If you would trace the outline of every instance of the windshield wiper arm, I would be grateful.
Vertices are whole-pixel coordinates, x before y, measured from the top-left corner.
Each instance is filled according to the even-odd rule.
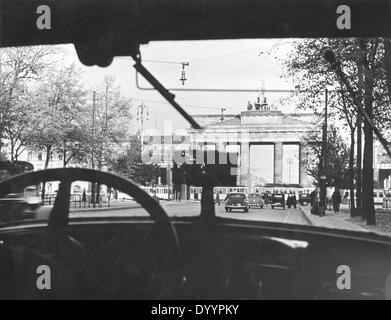
[[[141,59],[138,57],[134,59],[136,63],[135,63],[134,67],[154,88],[173,106],[191,125],[195,129],[203,129],[175,100],[175,95],[168,91],[141,63]]]

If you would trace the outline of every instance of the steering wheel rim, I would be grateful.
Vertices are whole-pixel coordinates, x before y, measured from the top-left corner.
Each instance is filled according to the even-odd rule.
[[[173,269],[179,265],[179,243],[176,231],[167,214],[157,201],[154,200],[150,195],[140,188],[132,181],[115,174],[91,169],[81,168],[57,168],[18,174],[0,182],[0,198],[9,193],[23,192],[24,188],[31,185],[36,185],[39,183],[51,181],[60,181],[59,192],[66,190],[65,192],[70,192],[70,184],[75,181],[79,181],[98,182],[131,195],[148,213],[166,237],[172,257],[170,257],[171,264]],[[59,210],[60,214],[52,211],[50,214],[48,224],[48,232],[52,231],[57,232],[67,226],[69,221],[69,202],[66,210]]]

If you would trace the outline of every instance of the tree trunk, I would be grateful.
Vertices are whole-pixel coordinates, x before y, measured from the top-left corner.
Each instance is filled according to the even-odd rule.
[[[103,146],[102,144],[100,151],[99,159],[98,164],[98,169],[100,172],[102,168],[103,158]],[[97,183],[96,197],[96,201],[99,206],[100,204],[100,194],[101,184]]]
[[[349,177],[350,197],[350,214],[352,218],[356,215],[356,211],[354,197],[354,158],[355,134],[355,130],[351,129],[350,145],[349,164]]]
[[[357,163],[356,184],[356,206],[360,211],[361,213],[362,203],[362,119],[360,115],[357,115]],[[359,214],[362,215],[362,213]]]
[[[15,158],[14,155],[14,151],[15,147],[13,142],[11,139],[10,143],[11,147],[11,162],[14,162]]]
[[[375,213],[373,193],[374,193],[374,186],[373,163],[373,131],[369,125],[365,122],[364,129],[364,140],[365,142],[364,147],[363,170],[363,174],[362,178],[365,183],[363,183],[362,192],[362,208],[363,216],[366,220],[368,225],[376,225],[376,217]],[[373,100],[372,96],[373,88],[373,81],[369,76],[365,76],[365,96],[364,101],[365,109],[369,116],[373,119]]]
[[[64,145],[63,154],[63,167],[65,168],[67,166],[67,162],[66,158],[67,152],[65,147],[65,143]]]

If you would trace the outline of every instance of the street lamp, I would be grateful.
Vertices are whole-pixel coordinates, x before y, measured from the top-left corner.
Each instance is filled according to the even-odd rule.
[[[148,120],[149,113],[148,108],[143,102],[137,107],[137,118],[136,118],[139,123],[140,137],[141,148],[143,148],[144,138],[144,120]]]

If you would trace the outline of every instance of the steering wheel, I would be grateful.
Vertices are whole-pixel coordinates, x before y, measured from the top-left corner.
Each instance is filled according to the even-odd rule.
[[[85,251],[82,245],[74,239],[67,235],[66,230],[69,221],[71,185],[73,181],[86,181],[94,183],[99,183],[121,191],[133,197],[149,214],[155,223],[156,231],[159,236],[159,242],[163,242],[166,245],[169,256],[165,259],[169,264],[165,266],[168,279],[174,275],[179,265],[179,244],[176,232],[167,214],[157,201],[137,186],[134,182],[114,174],[89,169],[79,168],[57,168],[20,174],[12,177],[0,182],[0,197],[4,197],[7,193],[22,193],[25,187],[49,181],[60,181],[59,190],[48,220],[47,231],[44,238],[45,244],[49,247],[58,242],[62,243],[56,250],[64,250],[64,239],[66,239],[67,247],[72,246],[78,247],[80,252]]]

